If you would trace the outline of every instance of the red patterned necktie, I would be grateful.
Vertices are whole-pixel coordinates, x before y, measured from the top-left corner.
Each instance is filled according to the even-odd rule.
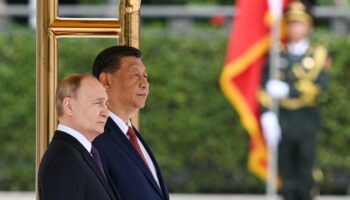
[[[140,156],[143,160],[147,167],[149,168],[148,164],[143,154],[139,144],[138,141],[137,137],[132,127],[129,126],[127,134],[129,135],[130,139],[131,142],[134,147]]]

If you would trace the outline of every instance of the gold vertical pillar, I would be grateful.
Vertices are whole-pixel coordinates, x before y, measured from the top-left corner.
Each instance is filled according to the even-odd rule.
[[[120,34],[119,43],[122,45],[132,46],[138,48],[139,48],[140,28],[140,12],[141,0],[122,0],[121,2],[120,0],[119,11],[119,17],[121,24],[122,29]]]
[[[36,113],[36,129],[37,133],[36,146],[36,159],[37,167],[43,154],[47,147],[49,140],[49,136],[52,135],[52,127],[56,117],[53,114],[53,97],[54,92],[52,91],[55,86],[56,78],[53,77],[58,73],[54,66],[57,62],[57,57],[55,49],[57,49],[57,43],[56,39],[49,31],[49,25],[54,21],[56,12],[54,7],[57,7],[57,1],[38,0],[37,5],[37,33],[36,44],[37,52],[36,61],[37,65],[36,80],[36,86],[37,90],[36,97],[37,108]]]
[[[122,26],[119,42],[122,45],[133,46],[131,47],[139,48],[140,32],[140,12],[141,0],[122,0],[120,1],[119,10],[119,17],[121,24],[121,28]],[[139,113],[140,112],[136,112],[132,118],[132,122],[134,126],[138,129],[140,128]]]
[[[120,38],[122,44],[137,47],[139,47],[139,30],[140,24],[139,13],[141,0],[120,0],[120,20],[107,18],[109,19],[60,18],[58,15],[58,0],[37,0],[37,26],[36,49],[36,123],[36,172],[37,172],[40,161],[55,131],[57,123],[57,119],[55,107],[55,92],[57,84],[58,62],[58,38],[63,37],[91,37],[108,38],[106,37]],[[132,119],[137,121],[135,123],[138,127],[138,115]]]

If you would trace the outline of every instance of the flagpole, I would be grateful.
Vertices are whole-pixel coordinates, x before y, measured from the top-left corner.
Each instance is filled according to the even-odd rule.
[[[281,32],[282,0],[270,0],[270,9],[272,4],[277,4],[277,9],[275,6],[275,11],[274,15],[272,14],[271,38],[271,46],[269,54],[269,79],[278,79],[278,75],[280,63],[281,63],[280,58],[280,38]],[[277,177],[278,169],[277,165],[278,161],[278,145],[272,145],[268,142],[268,177],[266,187],[267,200],[278,200],[277,191]],[[278,117],[279,113],[279,108],[278,110],[279,105],[277,99],[273,99],[272,103],[269,109],[277,115]]]

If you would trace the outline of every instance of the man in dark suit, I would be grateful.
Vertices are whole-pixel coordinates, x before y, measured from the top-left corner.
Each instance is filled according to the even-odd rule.
[[[158,165],[152,153],[139,133],[131,124],[130,119],[137,110],[144,107],[149,90],[149,86],[146,69],[141,60],[142,53],[136,48],[125,46],[113,46],[102,51],[96,58],[92,70],[94,76],[97,77],[106,90],[108,95],[108,106],[110,117],[107,121],[104,134],[96,138],[93,142],[101,153],[102,160],[106,170],[111,176],[113,182],[117,187],[120,193],[122,199],[133,200],[169,200],[169,195]]]
[[[59,120],[59,124],[57,130],[42,159],[39,169],[38,177],[39,199],[45,200],[119,200],[117,190],[110,185],[108,179],[108,174],[104,174],[98,152],[91,142],[95,137],[103,132],[106,121],[108,117],[108,112],[106,104],[108,98],[104,88],[95,78],[89,75],[73,75],[64,79],[59,85],[57,89],[57,111]]]

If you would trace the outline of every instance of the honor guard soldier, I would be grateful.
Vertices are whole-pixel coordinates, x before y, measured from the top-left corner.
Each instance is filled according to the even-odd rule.
[[[278,164],[279,174],[282,180],[282,188],[281,192],[284,200],[311,200],[314,183],[312,172],[314,166],[316,143],[315,139],[316,133],[321,129],[318,112],[316,106],[318,98],[321,93],[325,88],[327,81],[327,74],[330,64],[327,49],[323,46],[310,43],[309,36],[312,31],[313,20],[305,5],[298,1],[292,1],[288,7],[286,14],[288,39],[287,43],[281,48],[280,57],[280,66],[278,66],[278,79],[269,79],[269,66],[264,70],[261,89],[259,93],[259,101],[262,106],[261,124],[264,134],[267,143],[275,143],[278,147]],[[272,104],[272,99],[278,100],[278,111],[277,113],[266,110]]]

